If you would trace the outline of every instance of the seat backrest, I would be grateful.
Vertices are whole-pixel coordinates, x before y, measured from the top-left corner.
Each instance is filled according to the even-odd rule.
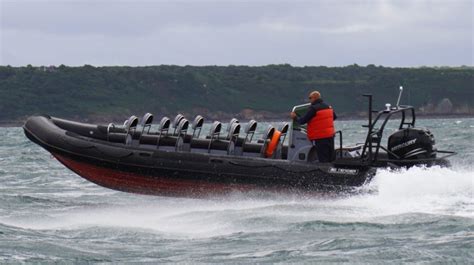
[[[233,124],[235,123],[239,123],[239,120],[235,118],[232,118],[229,123],[227,127],[227,132],[229,132],[232,127]]]
[[[107,141],[110,141],[110,135],[112,131],[115,127],[114,123],[109,123],[107,127],[107,132],[106,130],[107,136]]]
[[[128,133],[130,126],[130,120],[128,119],[126,120],[125,120],[123,124],[123,128],[125,131],[126,132],[125,136],[124,140],[125,138],[124,142],[126,144],[129,140]]]
[[[139,121],[138,117],[137,117],[134,115],[133,115],[128,119],[129,123],[128,121],[128,127],[129,131],[131,129],[135,129],[138,125]]]
[[[160,142],[161,138],[168,135],[169,130],[171,122],[169,118],[165,116],[165,117],[162,118],[160,122],[159,134],[158,137],[156,144],[157,145],[157,149],[159,149],[160,145]]]
[[[122,133],[110,132],[108,135],[108,141],[115,143],[120,143],[122,144],[127,141],[127,137],[131,137],[130,136],[124,133]]]
[[[139,121],[138,117],[137,117],[133,115],[129,117],[129,119],[125,122],[124,123],[124,128],[126,132],[127,136],[125,144],[131,144],[133,139],[133,136]]]
[[[149,113],[146,113],[143,117],[141,121],[142,131],[141,135],[143,135],[145,131],[146,129],[148,134],[151,127],[151,125],[153,121],[153,114]]]
[[[275,129],[272,125],[268,125],[268,126],[263,135],[262,136],[262,140],[267,140],[272,138],[275,131]]]
[[[152,121],[153,123],[153,118],[154,118],[153,114],[149,113],[145,113],[141,121],[141,126],[151,125]]]
[[[238,138],[240,131],[241,125],[237,122],[238,123],[233,123],[229,130],[228,134],[227,139],[232,140],[236,140]]]
[[[265,153],[268,145],[272,138],[275,131],[275,128],[271,125],[269,125],[262,136],[263,144],[261,150],[261,156],[264,157],[265,157]]]
[[[202,127],[204,123],[204,119],[201,115],[197,115],[194,120],[192,124],[193,133],[192,137],[194,138],[195,137],[199,138],[202,128]]]
[[[215,120],[210,129],[209,134],[210,139],[208,147],[208,153],[210,153],[213,141],[219,139],[220,134],[222,127],[222,126],[221,122]]]
[[[153,114],[149,113],[145,113],[142,118],[141,121],[140,125],[143,126],[149,125],[153,122],[153,118],[154,118]]]
[[[254,120],[250,120],[247,124],[245,130],[246,135],[244,143],[245,142],[251,142],[256,130],[257,126],[257,122]]]
[[[289,128],[289,123],[286,122],[284,123],[280,126],[279,130],[281,134],[280,136],[281,140],[281,144],[283,144],[286,138]]]
[[[178,151],[182,150],[182,146],[183,146],[186,134],[189,126],[189,121],[186,119],[184,118],[180,120],[180,121],[176,128],[177,134],[177,138],[175,146],[175,150]]]
[[[170,127],[171,122],[169,118],[167,117],[163,117],[160,122],[160,125],[159,130],[160,134],[163,134],[168,132]]]
[[[209,136],[212,140],[216,135],[218,140],[222,127],[222,123],[218,121],[214,121],[214,122],[211,127],[209,132]]]
[[[239,120],[235,119],[237,118],[232,118],[234,119],[230,120],[229,124],[227,126],[227,139],[230,139],[232,137],[233,133],[232,134],[232,129],[235,129],[235,125],[233,124],[240,124]],[[239,133],[240,131],[240,125],[239,127]]]
[[[178,114],[173,121],[174,135],[177,131],[177,127],[179,123],[183,118],[184,120],[184,116],[182,114]]]
[[[238,122],[234,122],[230,127],[227,138],[228,139],[227,154],[230,155],[235,155],[235,149],[239,135],[241,126]]]
[[[178,136],[180,136],[182,134],[186,134],[189,126],[189,121],[186,119],[184,118],[180,120],[179,124],[178,124],[176,129],[177,129]]]

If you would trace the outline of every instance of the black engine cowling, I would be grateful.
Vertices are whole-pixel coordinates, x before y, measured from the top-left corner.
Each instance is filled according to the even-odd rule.
[[[435,142],[433,134],[429,130],[425,129],[415,128],[409,128],[401,130],[394,133],[388,138],[389,159],[415,159],[432,158],[436,157],[436,150],[434,147]]]

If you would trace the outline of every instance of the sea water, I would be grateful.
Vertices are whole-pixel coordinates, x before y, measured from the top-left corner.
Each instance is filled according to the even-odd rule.
[[[309,262],[388,263],[414,262],[418,263],[447,262],[474,263],[474,165],[474,119],[431,119],[418,121],[418,125],[430,128],[436,138],[438,149],[456,150],[459,154],[451,158],[452,168],[418,167],[394,171],[380,169],[372,182],[361,188],[361,194],[324,197],[309,197],[287,194],[237,194],[207,199],[168,198],[123,193],[100,187],[81,178],[68,170],[41,148],[27,140],[20,128],[0,128],[0,263],[19,262],[120,262],[159,263],[163,262],[246,263],[289,263]],[[344,144],[354,144],[364,140],[363,121],[337,121],[337,127],[344,130]]]

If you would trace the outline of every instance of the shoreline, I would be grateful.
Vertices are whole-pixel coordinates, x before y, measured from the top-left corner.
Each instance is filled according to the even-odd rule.
[[[433,119],[446,119],[467,118],[474,118],[474,114],[418,114],[417,117],[418,120]],[[20,127],[24,124],[25,120],[19,121],[0,121],[0,128]],[[78,119],[70,118],[73,120],[80,122],[96,124],[104,124],[103,119],[97,119],[86,118]],[[346,116],[342,115],[337,119],[341,121],[363,120],[367,120],[367,117],[357,116]],[[262,118],[257,120],[264,122],[280,122],[286,119],[284,117],[278,118],[273,117],[271,118]],[[251,119],[239,119],[243,122],[246,122]],[[227,121],[227,117],[224,117],[219,120]],[[210,122],[216,119],[208,119]]]

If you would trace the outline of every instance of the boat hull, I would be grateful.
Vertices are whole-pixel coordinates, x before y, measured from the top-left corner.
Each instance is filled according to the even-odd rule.
[[[249,185],[229,185],[204,181],[171,178],[154,174],[141,173],[137,172],[130,172],[104,167],[81,161],[63,155],[53,154],[56,159],[71,170],[85,179],[103,187],[126,192],[141,194],[166,196],[181,197],[203,197],[211,195],[221,195],[236,191],[247,191],[255,188],[255,186]]]
[[[155,148],[144,148],[140,146],[126,146],[108,143],[104,141],[93,140],[56,126],[50,117],[42,116],[37,116],[29,119],[24,126],[24,130],[27,137],[47,150],[60,162],[80,176],[103,187],[121,191],[134,193],[166,196],[199,197],[228,194],[234,192],[260,191],[301,193],[310,193],[350,191],[368,182],[375,175],[376,169],[371,167],[359,165],[345,166],[330,164],[294,162],[280,159],[268,159],[256,157],[251,157],[220,155],[206,153],[176,152],[160,150]],[[91,130],[91,134],[97,134],[99,131]]]

